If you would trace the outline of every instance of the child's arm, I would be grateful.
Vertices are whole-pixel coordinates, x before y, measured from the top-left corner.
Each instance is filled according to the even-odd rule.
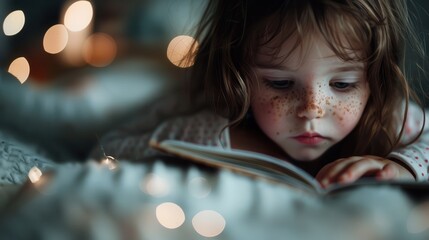
[[[428,121],[429,115],[426,111],[426,121],[423,133],[415,142],[402,148],[396,150],[391,153],[385,158],[374,156],[356,156],[348,158],[340,159],[327,165],[318,173],[317,178],[323,185],[328,185],[335,182],[343,183],[352,182],[360,178],[365,175],[375,175],[377,179],[383,180],[392,179],[414,179],[418,181],[423,181],[428,180],[429,162],[429,125]],[[407,119],[405,130],[402,140],[405,143],[415,137],[419,132],[423,123],[423,115],[420,109],[415,104],[410,104]]]
[[[350,183],[355,181],[364,176],[370,175],[375,177],[379,180],[390,180],[394,179],[407,180],[414,180],[416,179],[408,168],[397,162],[398,161],[370,155],[365,156],[354,156],[352,157],[339,159],[327,165],[317,174],[316,179],[325,187],[333,183]]]
[[[426,109],[425,116],[424,130],[422,134],[415,142],[402,148],[397,149],[388,155],[388,158],[395,159],[403,164],[412,171],[417,181],[429,181],[429,109]],[[420,109],[414,104],[410,104],[406,123],[403,138],[401,139],[403,143],[406,143],[412,139],[418,134],[423,123],[423,115]]]

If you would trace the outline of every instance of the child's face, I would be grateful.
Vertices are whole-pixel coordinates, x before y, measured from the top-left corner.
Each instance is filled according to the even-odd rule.
[[[364,63],[350,62],[345,62],[334,54],[332,50],[319,38],[314,37],[307,51],[302,57],[299,50],[294,51],[284,62],[282,56],[286,55],[293,46],[294,41],[286,41],[280,49],[279,58],[273,59],[270,54],[273,46],[267,45],[261,48],[256,58],[257,65],[256,69],[259,84],[253,84],[251,106],[256,121],[262,131],[291,157],[299,161],[309,161],[317,159],[331,147],[346,137],[356,126],[366,105],[370,92],[368,84],[366,80]]]

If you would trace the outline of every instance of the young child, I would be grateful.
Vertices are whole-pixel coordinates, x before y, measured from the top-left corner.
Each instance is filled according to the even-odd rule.
[[[106,136],[102,142],[108,154],[119,158],[138,160],[155,153],[148,146],[148,140],[171,138],[207,145],[255,151],[278,157],[296,164],[315,176],[325,186],[334,183],[349,183],[366,176],[372,176],[378,179],[428,180],[429,128],[425,121],[425,111],[409,100],[418,102],[408,84],[402,70],[406,38],[410,36],[406,3],[402,1],[366,0],[320,1],[300,0],[244,1],[215,0],[209,2],[199,29],[196,34],[199,44],[192,68],[195,92],[204,93],[210,110],[171,119],[158,126],[153,132],[138,133],[152,128],[140,123]]]

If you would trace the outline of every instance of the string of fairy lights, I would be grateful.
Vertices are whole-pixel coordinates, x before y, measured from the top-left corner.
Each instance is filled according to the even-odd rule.
[[[93,32],[94,9],[91,1],[82,0],[72,2],[68,1],[64,4],[59,23],[48,28],[44,34],[43,41],[43,48],[46,53],[56,55],[65,63],[71,66],[79,66],[83,64],[87,64],[96,67],[105,67],[113,62],[117,54],[117,44],[114,38],[107,33],[99,32]],[[192,61],[182,61],[192,46],[196,49],[197,43],[193,37],[185,35],[181,35],[172,39],[167,48],[167,57],[173,65],[183,68],[192,66]],[[25,27],[26,20],[25,13],[21,10],[14,10],[7,15],[3,22],[3,31],[6,36],[13,36],[19,34],[21,30]],[[26,56],[21,56],[11,61],[8,68],[8,72],[14,76],[22,83],[26,82],[31,74],[31,65]]]

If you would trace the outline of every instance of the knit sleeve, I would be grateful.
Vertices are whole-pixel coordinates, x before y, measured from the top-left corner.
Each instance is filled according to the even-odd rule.
[[[152,131],[142,132],[137,131],[132,133],[126,130],[122,129],[118,129],[113,132],[109,133],[100,140],[100,144],[93,149],[89,157],[92,160],[101,160],[105,155],[114,157],[116,159],[123,159],[133,161],[137,161],[142,159],[148,157],[152,156],[154,152],[149,146],[149,140],[152,135]]]
[[[100,148],[103,147],[105,153],[95,150],[91,156],[91,158],[96,160],[101,158],[105,154],[117,158],[135,161],[141,160],[145,158],[155,156],[159,153],[150,147],[150,142],[171,139],[195,143],[196,144],[229,148],[229,141],[228,136],[223,129],[227,124],[227,120],[215,114],[208,111],[201,111],[196,113],[178,116],[162,121],[158,126],[154,120],[152,125],[147,117],[144,123],[132,125],[113,132],[107,135],[102,139]]]
[[[405,146],[397,149],[388,155],[388,158],[393,158],[398,160],[406,164],[409,168],[413,170],[415,176],[417,181],[429,181],[429,126],[428,119],[429,115],[427,109],[424,114],[421,109],[415,104],[410,104],[409,109],[407,113],[407,120],[405,124],[404,132],[401,141],[402,143],[406,143],[413,139],[419,134],[422,127],[424,125],[423,132],[417,140],[412,143]]]
[[[140,114],[134,118],[115,129],[112,130],[103,135],[99,144],[94,147],[89,156],[90,159],[95,160],[99,160],[105,155],[109,155],[115,158],[136,161],[151,156],[155,153],[154,150],[149,147],[149,140],[157,127],[164,121],[175,116],[192,112],[192,108],[188,105],[183,103],[185,101],[179,101],[177,100],[183,98],[179,93],[156,101],[153,105],[145,109],[139,109]]]

